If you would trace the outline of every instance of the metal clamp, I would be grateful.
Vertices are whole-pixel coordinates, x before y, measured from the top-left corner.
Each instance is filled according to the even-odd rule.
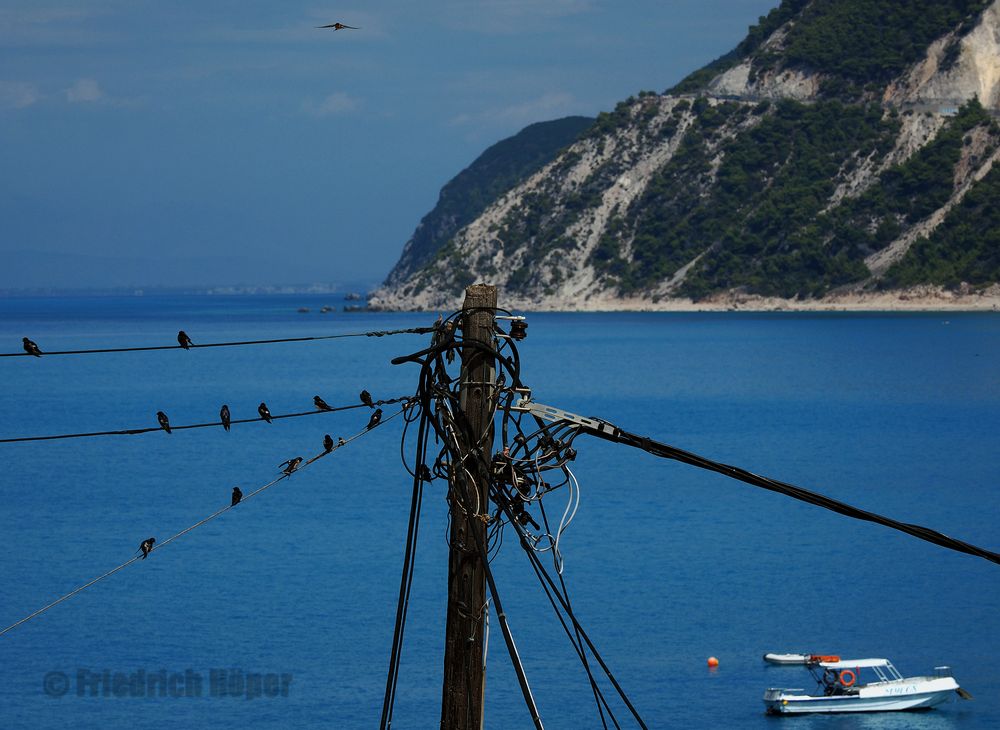
[[[621,431],[613,425],[601,420],[584,417],[555,407],[533,402],[529,398],[521,398],[511,409],[520,412],[530,413],[541,419],[553,422],[566,421],[577,424],[596,432],[615,436]]]

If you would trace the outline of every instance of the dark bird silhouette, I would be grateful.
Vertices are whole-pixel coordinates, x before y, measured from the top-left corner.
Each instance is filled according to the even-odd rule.
[[[263,419],[269,423],[273,422],[272,421],[272,417],[268,408],[265,402],[261,402],[257,409],[259,414]]]
[[[317,26],[317,28],[325,29],[326,28],[331,28],[336,31],[342,29],[361,29],[353,26],[348,26],[338,22],[322,26]]]
[[[279,468],[283,468],[283,472],[287,475],[291,475],[298,467],[303,460],[303,457],[296,457],[286,461],[279,465]]]
[[[363,404],[371,408],[374,408],[374,404],[372,398],[370,394],[367,390],[362,390],[360,394],[360,399]]]
[[[328,411],[333,411],[332,407],[327,404],[319,395],[315,395],[313,400],[315,405],[319,410]]]
[[[375,427],[380,423],[382,415],[382,409],[378,408],[372,414],[366,429],[371,429]]]
[[[332,451],[334,443],[330,435],[326,434],[323,442],[325,451],[328,452]]]
[[[27,354],[37,357],[41,357],[42,353],[37,344],[28,338],[23,336],[23,348]]]
[[[142,558],[144,561],[153,548],[153,544],[155,543],[155,537],[151,537],[141,542],[137,552],[141,551],[143,556]]]
[[[171,429],[167,415],[162,411],[158,411],[156,415],[158,420],[159,426],[169,434],[171,433]]]
[[[229,408],[227,404],[224,404],[220,410],[220,416],[222,424],[224,429],[228,432],[230,431],[231,423],[231,416]]]
[[[340,446],[342,446],[346,444],[346,442],[342,437],[338,437],[338,441],[337,445]]]
[[[185,332],[182,330],[178,332],[177,339],[180,345],[184,349],[189,349],[193,343],[190,338]]]
[[[231,506],[235,506],[242,500],[243,494],[238,486],[234,486],[232,493],[232,501]]]

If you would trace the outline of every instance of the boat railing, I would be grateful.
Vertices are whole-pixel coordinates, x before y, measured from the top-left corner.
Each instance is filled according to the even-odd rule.
[[[953,677],[953,673],[950,666],[938,666],[934,668],[934,676],[939,678],[946,677]]]
[[[872,667],[880,682],[885,682],[898,681],[903,679],[903,677],[890,662],[886,662],[883,667],[875,666]]]

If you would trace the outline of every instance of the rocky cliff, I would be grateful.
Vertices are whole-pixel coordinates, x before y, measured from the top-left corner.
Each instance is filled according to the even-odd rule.
[[[644,92],[603,113],[577,141],[499,195],[416,265],[400,268],[372,298],[373,307],[413,309],[449,308],[458,304],[465,286],[478,280],[498,284],[505,302],[518,307],[559,309],[642,308],[678,298],[697,301],[723,296],[765,296],[814,302],[854,294],[923,286],[967,291],[988,288],[1000,279],[1000,216],[992,202],[1000,197],[1000,125],[1000,0],[786,0],[755,27],[737,48],[663,94]]]

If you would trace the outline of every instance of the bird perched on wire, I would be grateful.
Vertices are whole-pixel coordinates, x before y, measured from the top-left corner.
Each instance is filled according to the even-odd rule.
[[[314,403],[318,410],[327,411],[331,411],[334,409],[326,403],[319,395],[314,396]]]
[[[189,349],[193,343],[190,338],[184,330],[180,330],[177,335],[177,339],[180,346],[184,349]]]
[[[337,442],[338,447],[341,446],[346,445],[347,442],[341,437],[338,437],[338,444]]]
[[[369,430],[375,427],[380,423],[382,415],[382,409],[378,408],[372,414],[367,427]]]
[[[142,551],[142,558],[144,561],[153,548],[153,544],[155,543],[155,537],[151,537],[141,542],[141,544],[136,552]]]
[[[162,411],[158,411],[156,415],[160,428],[164,430],[169,434],[171,433],[171,429],[167,415]]]
[[[335,31],[342,29],[361,29],[356,27],[345,25],[336,21],[335,23],[316,27],[322,29],[331,28]]]
[[[263,419],[269,423],[273,422],[272,421],[272,417],[270,412],[265,402],[261,402],[257,409],[259,414]]]
[[[238,486],[234,486],[232,493],[232,499],[231,506],[235,506],[242,500],[243,494]]]
[[[370,393],[366,390],[362,390],[360,394],[360,399],[363,404],[371,408],[374,408],[374,404]]]
[[[23,337],[23,348],[27,354],[37,357],[41,357],[42,353],[38,345],[27,337]]]
[[[220,416],[222,425],[225,431],[229,432],[231,425],[231,416],[229,408],[227,404],[224,404],[220,410]]]
[[[295,457],[280,464],[278,468],[283,468],[283,472],[287,475],[291,475],[298,468],[299,464],[303,461],[303,457]]]
[[[334,444],[332,438],[328,433],[324,437],[323,443],[325,451],[328,453],[332,451]]]

